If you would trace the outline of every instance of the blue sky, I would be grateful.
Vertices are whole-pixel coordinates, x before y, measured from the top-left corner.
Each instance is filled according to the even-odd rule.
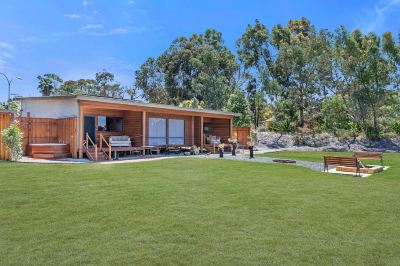
[[[172,40],[179,36],[187,36],[193,33],[201,33],[208,28],[214,28],[222,32],[227,46],[234,49],[234,43],[244,31],[247,25],[258,19],[270,28],[277,23],[286,24],[289,19],[297,19],[304,16],[311,20],[318,28],[326,28],[332,30],[342,24],[351,30],[359,28],[365,32],[374,31],[381,33],[385,31],[400,32],[400,0],[321,1],[260,1],[210,0],[194,1],[172,0],[168,1],[134,0],[117,0],[113,1],[99,0],[0,0],[0,72],[4,72],[10,77],[22,76],[23,80],[13,80],[12,92],[23,96],[38,95],[36,76],[45,73],[57,73],[64,79],[93,78],[96,72],[106,69],[114,73],[118,81],[127,86],[133,84],[135,71],[148,56],[157,56],[168,47]],[[7,99],[7,85],[4,79],[0,76],[0,102]]]

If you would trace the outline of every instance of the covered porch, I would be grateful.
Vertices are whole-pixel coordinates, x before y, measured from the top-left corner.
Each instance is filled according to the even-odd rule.
[[[201,151],[215,152],[217,141],[227,144],[229,138],[232,138],[232,115],[216,114],[191,111],[190,109],[174,110],[149,107],[108,103],[101,103],[85,101],[79,101],[79,133],[78,150],[79,158],[83,158],[84,154],[94,160],[113,159],[117,158],[116,154],[123,153],[142,155],[149,155],[153,154],[157,155],[157,148],[160,153],[184,151],[189,149],[193,146],[199,147]],[[125,136],[129,137],[129,146],[119,147],[110,144],[110,137]]]

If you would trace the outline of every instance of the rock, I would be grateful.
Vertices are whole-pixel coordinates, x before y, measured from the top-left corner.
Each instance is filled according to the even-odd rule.
[[[258,141],[256,146],[260,149],[277,149],[310,150],[333,151],[358,151],[362,150],[367,151],[377,151],[396,152],[400,152],[400,137],[382,139],[377,141],[373,141],[359,137],[354,139],[352,138],[338,138],[332,135],[326,133],[311,135],[313,134],[281,134],[273,132],[258,132],[257,137]]]

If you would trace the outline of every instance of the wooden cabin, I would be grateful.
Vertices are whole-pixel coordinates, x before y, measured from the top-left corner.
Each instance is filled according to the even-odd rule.
[[[24,150],[26,154],[34,149],[43,149],[44,144],[66,144],[58,145],[60,157],[67,154],[75,158],[83,158],[85,151],[85,146],[90,142],[95,146],[103,149],[107,144],[109,137],[114,136],[129,136],[132,142],[132,146],[159,146],[163,145],[196,146],[211,150],[214,145],[208,142],[210,135],[219,138],[222,143],[227,143],[229,138],[233,138],[233,130],[232,123],[233,117],[239,115],[234,113],[200,109],[184,108],[174,106],[139,102],[128,100],[80,95],[73,95],[69,96],[27,97],[19,98],[22,106],[21,125],[25,133],[24,138]]]

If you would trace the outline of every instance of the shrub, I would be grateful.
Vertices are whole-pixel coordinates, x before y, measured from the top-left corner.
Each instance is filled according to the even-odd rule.
[[[379,129],[375,129],[375,128],[371,126],[367,126],[364,130],[365,135],[367,139],[372,140],[379,140],[381,137],[381,133]]]
[[[22,157],[23,152],[22,147],[22,142],[23,134],[20,129],[19,124],[18,122],[13,122],[10,126],[2,131],[2,141],[3,143],[6,147],[10,154],[10,157],[11,161],[17,161],[21,159]]]
[[[303,135],[301,134],[295,134],[293,137],[293,139],[294,145],[298,146],[299,145],[305,145],[306,143],[306,142]]]
[[[392,129],[395,134],[400,136],[400,122],[394,122],[392,125]]]
[[[293,131],[293,129],[292,125],[291,125],[289,120],[285,120],[281,121],[276,121],[272,122],[271,126],[269,128],[270,132],[271,131],[282,133],[288,133]]]
[[[347,108],[342,98],[336,95],[331,98],[327,99],[323,101],[321,109],[321,114],[323,118],[322,126],[324,129],[337,135],[344,130],[348,130],[351,123],[353,123]]]
[[[194,145],[194,146],[191,147],[191,149],[190,154],[193,155],[199,155],[200,153],[200,148]]]

